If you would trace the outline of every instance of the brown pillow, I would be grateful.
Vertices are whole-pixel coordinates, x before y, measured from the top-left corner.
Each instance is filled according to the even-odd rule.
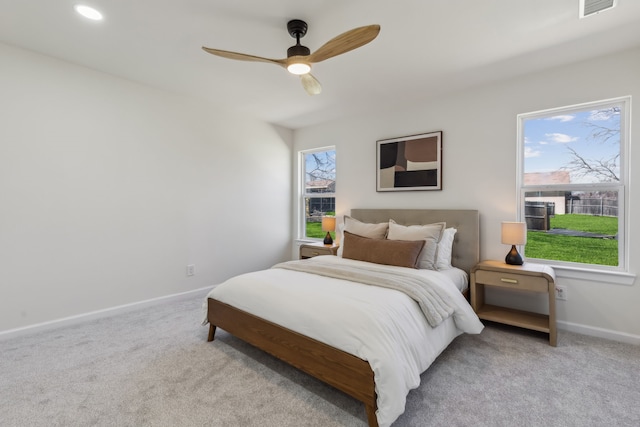
[[[345,231],[342,243],[343,250],[342,257],[352,259],[387,265],[416,268],[420,254],[425,244],[425,240],[411,241],[376,239],[368,238],[356,235]]]

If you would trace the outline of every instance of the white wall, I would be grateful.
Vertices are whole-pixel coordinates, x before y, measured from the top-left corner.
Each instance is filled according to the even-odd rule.
[[[263,268],[287,258],[290,254],[291,170],[291,131],[276,128],[262,122],[220,111],[194,101],[37,54],[0,44],[0,291],[0,331],[7,330],[213,285],[235,274]],[[186,264],[196,264],[196,276],[186,277]]]
[[[634,50],[490,85],[413,105],[390,106],[382,113],[340,120],[295,131],[295,151],[335,143],[337,152],[337,215],[347,214],[351,208],[456,208],[479,209],[481,217],[481,258],[486,259],[503,259],[509,248],[500,242],[500,222],[516,218],[516,115],[522,113],[627,95],[633,95],[633,102],[640,102],[640,50]],[[640,343],[640,286],[636,283],[632,286],[618,285],[596,281],[559,278],[558,283],[568,288],[568,301],[558,301],[557,312],[561,327],[594,334],[616,335],[620,339],[630,338]],[[443,131],[443,191],[376,193],[376,140],[439,130]],[[640,229],[632,220],[629,225],[631,272],[637,274],[640,258]],[[629,206],[632,219],[640,211],[639,170],[632,168]],[[632,125],[640,123],[640,108],[633,108]]]

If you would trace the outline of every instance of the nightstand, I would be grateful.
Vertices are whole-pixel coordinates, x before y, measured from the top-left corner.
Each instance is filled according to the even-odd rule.
[[[331,245],[326,245],[321,242],[316,243],[309,243],[300,245],[300,259],[304,259],[314,257],[320,255],[336,255],[338,250],[339,246],[335,244]]]
[[[550,266],[526,262],[521,266],[509,265],[501,261],[486,260],[479,263],[471,271],[470,287],[471,293],[471,304],[478,317],[482,319],[548,333],[550,346],[556,346],[557,342],[555,303],[555,273]],[[485,304],[485,287],[493,287],[548,294],[548,315]]]

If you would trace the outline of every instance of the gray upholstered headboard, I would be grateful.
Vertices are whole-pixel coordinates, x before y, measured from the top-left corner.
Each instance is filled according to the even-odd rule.
[[[428,224],[436,222],[446,222],[447,227],[453,227],[458,230],[455,237],[452,255],[452,265],[470,273],[471,268],[479,262],[479,212],[475,210],[434,210],[412,209],[352,209],[350,216],[363,222],[372,223],[387,222],[390,218],[402,225],[413,225]]]

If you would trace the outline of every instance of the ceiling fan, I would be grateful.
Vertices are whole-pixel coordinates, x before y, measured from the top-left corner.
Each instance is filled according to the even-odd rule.
[[[296,39],[296,44],[288,49],[286,59],[272,59],[229,51],[202,47],[206,52],[225,58],[238,60],[270,63],[284,67],[292,74],[299,75],[304,88],[309,95],[315,95],[321,93],[321,86],[317,79],[310,74],[311,64],[320,62],[363,46],[376,38],[380,30],[380,25],[371,25],[355,28],[341,34],[327,42],[314,52],[311,53],[309,48],[300,44],[300,40],[307,32],[307,23],[298,19],[287,22],[287,29],[290,35]]]

